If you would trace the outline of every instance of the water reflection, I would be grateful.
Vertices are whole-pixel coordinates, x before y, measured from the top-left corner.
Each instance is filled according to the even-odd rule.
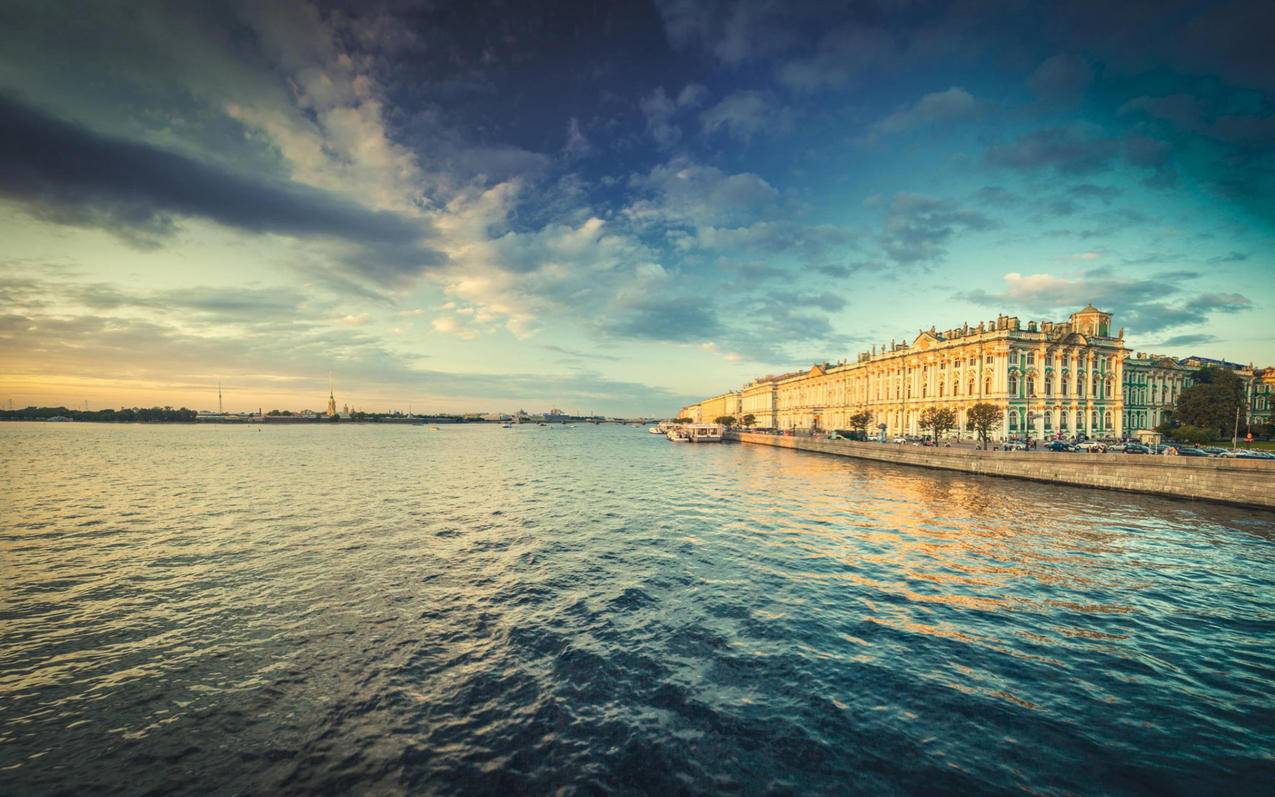
[[[0,425],[0,546],[6,577],[0,585],[0,768],[21,793],[77,789],[207,791],[552,791],[558,788],[717,791],[1172,791],[1255,787],[1271,774],[1275,556],[1272,516],[1210,505],[888,466],[751,446],[676,446],[629,428],[423,430],[358,426],[269,429]]]

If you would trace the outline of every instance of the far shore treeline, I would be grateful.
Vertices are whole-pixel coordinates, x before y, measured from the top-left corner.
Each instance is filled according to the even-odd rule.
[[[198,415],[195,410],[184,408],[160,407],[107,409],[91,411],[74,410],[63,407],[28,407],[23,409],[9,410],[0,410],[0,420],[17,421],[46,421],[52,418],[62,418],[78,421],[113,422],[196,422]]]

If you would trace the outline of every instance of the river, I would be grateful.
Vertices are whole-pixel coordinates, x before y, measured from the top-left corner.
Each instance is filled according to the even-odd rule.
[[[320,425],[292,427],[0,423],[0,785],[5,793],[550,793],[951,793],[1128,794],[1259,793],[1275,780],[1275,514],[1158,498],[876,464],[749,445],[676,445],[632,427],[553,427]]]

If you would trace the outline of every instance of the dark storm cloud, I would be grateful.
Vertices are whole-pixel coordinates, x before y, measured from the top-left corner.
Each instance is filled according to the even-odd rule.
[[[107,137],[47,115],[8,96],[0,95],[0,194],[15,201],[34,216],[63,224],[100,227],[141,245],[157,245],[175,229],[177,217],[198,217],[248,232],[334,239],[357,245],[360,254],[350,262],[356,271],[382,279],[392,279],[441,262],[443,257],[420,242],[430,231],[424,223],[389,212],[369,210],[332,194],[297,184],[265,180],[222,170],[210,164],[144,144]]]

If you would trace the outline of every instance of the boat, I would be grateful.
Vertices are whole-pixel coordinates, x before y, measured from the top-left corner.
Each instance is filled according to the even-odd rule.
[[[667,432],[658,427],[652,427],[648,428],[648,433],[655,435],[665,434]]]
[[[501,428],[506,429],[510,429],[512,428],[512,424],[508,422],[505,422],[501,424]]]
[[[682,427],[672,427],[667,430],[666,435],[669,440],[676,443],[685,442],[691,442],[690,431]]]
[[[721,442],[724,428],[721,424],[692,424],[687,428],[691,442],[699,443],[716,442]]]
[[[429,431],[435,431],[433,432],[441,431],[439,427],[437,426],[431,426]]]

